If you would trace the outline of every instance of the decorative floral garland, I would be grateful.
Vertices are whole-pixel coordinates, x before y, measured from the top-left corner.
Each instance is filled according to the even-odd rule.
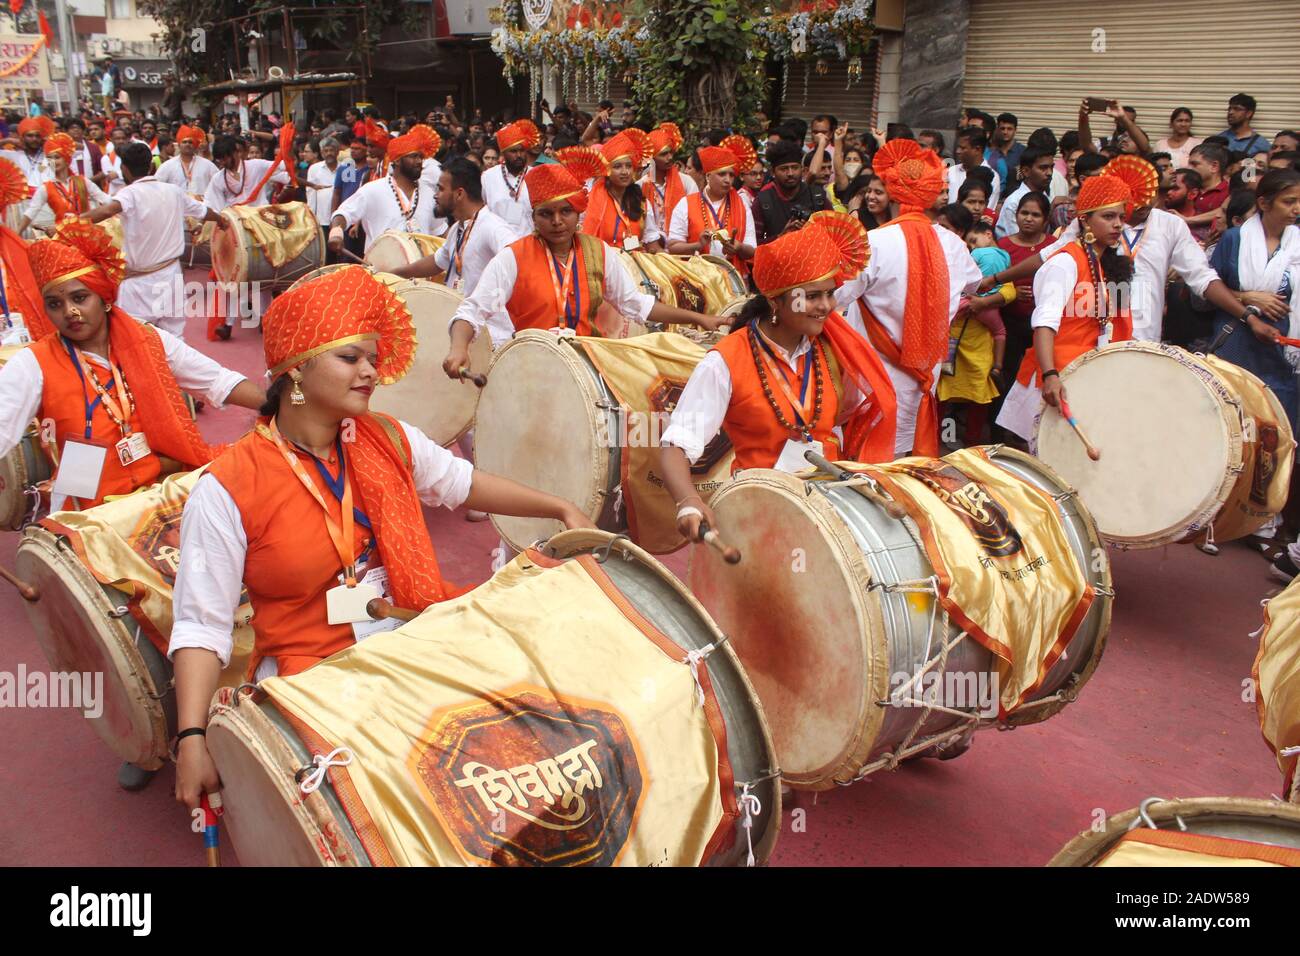
[[[0,78],[8,77],[23,69],[44,48],[46,41],[45,37],[42,35],[35,40],[32,48],[21,60],[16,62],[8,68],[0,71]]]

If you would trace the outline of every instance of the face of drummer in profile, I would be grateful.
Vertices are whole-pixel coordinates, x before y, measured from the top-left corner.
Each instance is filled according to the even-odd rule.
[[[507,170],[512,176],[517,176],[523,171],[528,161],[528,155],[526,150],[521,144],[504,150],[501,155]]]
[[[43,296],[46,315],[59,332],[70,341],[77,343],[87,342],[97,337],[104,325],[106,318],[106,311],[103,299],[78,280],[73,279],[47,290]]]
[[[781,328],[796,334],[812,338],[821,333],[827,319],[835,307],[834,292],[836,287],[833,279],[826,279],[789,290],[769,300]]]
[[[338,347],[307,361],[300,367],[302,392],[307,401],[301,408],[332,420],[359,416],[367,412],[371,396],[378,382],[377,364],[378,357],[376,344],[371,340]],[[282,412],[290,400],[286,390],[280,406]]]
[[[455,209],[458,202],[464,198],[464,190],[455,188],[453,183],[451,174],[447,171],[443,171],[440,176],[435,197],[435,204],[434,215],[439,218],[446,219],[456,218]]]
[[[533,209],[534,226],[539,236],[551,247],[563,247],[569,245],[577,231],[579,215],[576,209],[566,201],[547,204]]]
[[[1085,232],[1089,230],[1095,235],[1097,244],[1103,248],[1112,246],[1119,242],[1125,219],[1124,210],[1120,208],[1107,208],[1088,213],[1082,217]]]

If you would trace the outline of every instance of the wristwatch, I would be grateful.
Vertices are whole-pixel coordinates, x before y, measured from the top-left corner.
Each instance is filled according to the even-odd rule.
[[[1263,314],[1261,309],[1253,305],[1249,305],[1244,308],[1240,321],[1244,324],[1248,324],[1248,317],[1252,315],[1263,320]]]

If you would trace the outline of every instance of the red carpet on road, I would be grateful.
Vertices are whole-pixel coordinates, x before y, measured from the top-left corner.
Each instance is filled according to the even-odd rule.
[[[952,761],[916,760],[831,793],[798,795],[788,806],[773,865],[1042,865],[1076,833],[1106,816],[1134,807],[1145,797],[1268,796],[1279,790],[1280,777],[1258,727],[1248,682],[1257,643],[1248,636],[1263,621],[1259,601],[1273,591],[1264,559],[1239,546],[1226,544],[1217,558],[1188,547],[1112,554],[1117,595],[1109,641],[1099,667],[1077,702],[1046,722],[1009,732],[982,731],[966,754]],[[141,794],[123,793],[116,784],[117,761],[75,710],[0,709],[0,865],[119,866],[205,866],[201,835],[191,832],[188,813],[172,799],[173,770],[167,765]],[[450,580],[466,583],[486,580],[498,540],[489,523],[470,524],[458,513],[428,513],[439,560]],[[0,671],[48,670],[15,590],[0,583]],[[250,377],[263,374],[261,339],[257,329],[237,329],[231,342],[207,343],[197,320],[191,320],[190,343]],[[205,410],[198,419],[209,441],[231,441],[247,430],[253,414],[243,409]],[[19,534],[0,532],[0,562],[11,569]],[[683,576],[687,557],[683,551],[665,563]],[[236,863],[234,850],[223,841],[223,863]]]

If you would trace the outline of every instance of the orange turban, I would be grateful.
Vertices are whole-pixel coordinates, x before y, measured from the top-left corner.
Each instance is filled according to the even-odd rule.
[[[0,153],[0,212],[9,205],[24,201],[28,198],[28,185],[23,174],[16,164],[6,159]]]
[[[0,260],[4,267],[4,290],[11,308],[20,312],[33,337],[38,339],[55,330],[45,314],[42,296],[32,272],[27,243],[10,228],[0,223]],[[15,164],[0,158],[0,213],[10,205],[26,201],[28,194],[28,187],[25,177]]]
[[[197,148],[201,148],[206,139],[204,132],[199,128],[186,125],[182,125],[178,130],[175,136],[175,142],[180,143],[189,142]]]
[[[671,149],[674,153],[681,148],[684,142],[683,136],[678,126],[674,123],[664,122],[648,134],[651,147],[651,156],[656,155],[667,149]]]
[[[520,119],[503,127],[497,132],[496,137],[499,149],[504,150],[522,145],[526,149],[532,149],[541,144],[541,134],[539,128],[529,119]]]
[[[46,115],[24,118],[18,125],[18,133],[20,137],[34,131],[40,133],[42,137],[49,137],[55,130],[55,124]]]
[[[46,155],[61,155],[69,162],[76,151],[76,144],[68,134],[59,132],[48,137],[44,144],[44,151]]]
[[[27,249],[36,284],[42,294],[54,286],[77,278],[110,305],[115,300],[117,289],[124,276],[126,267],[122,253],[114,246],[108,233],[102,227],[77,219],[68,219],[57,225],[56,238],[33,241]]]
[[[425,124],[414,124],[407,135],[416,136],[421,140],[421,151],[426,159],[434,156],[442,149],[442,141],[440,135],[432,128]]]
[[[638,170],[648,156],[644,151],[644,143],[637,137],[630,135],[627,131],[623,131],[613,137],[600,148],[606,161],[612,165],[617,159],[630,158],[634,167]]]
[[[1104,172],[1098,175],[1086,178],[1080,186],[1076,204],[1076,213],[1081,215],[1103,209],[1118,206],[1127,209],[1133,202],[1133,195],[1127,183],[1117,176]]]
[[[379,147],[387,147],[391,138],[389,133],[385,130],[377,123],[371,117],[367,117],[365,121],[365,139],[368,146]]]
[[[335,348],[360,341],[377,341],[378,371],[381,384],[390,384],[402,378],[410,368],[415,354],[416,338],[412,317],[403,302],[366,268],[350,265],[298,285],[275,299],[263,320],[263,339],[266,365],[272,378],[299,366],[309,359]]]
[[[844,282],[860,273],[865,266],[870,255],[866,229],[855,215],[831,211],[815,213],[804,228],[781,235],[774,241],[758,246],[753,259],[753,278],[760,292],[766,296],[775,296],[797,287],[828,279]]]
[[[532,207],[536,209],[548,204],[566,201],[579,212],[583,212],[587,205],[587,193],[582,183],[567,166],[561,163],[534,166],[524,177]]]
[[[1156,167],[1146,160],[1134,155],[1121,155],[1111,160],[1103,169],[1102,173],[1121,179],[1129,187],[1133,200],[1126,211],[1130,216],[1134,207],[1145,207],[1153,202],[1158,192],[1160,175]]]
[[[709,146],[698,149],[698,154],[703,171],[707,174],[736,168],[743,158],[737,155],[736,151],[720,146]]]
[[[386,151],[386,159],[391,163],[411,153],[418,153],[424,157],[427,140],[417,133],[411,132],[401,136],[392,138],[388,141]]]
[[[917,142],[907,139],[896,139],[887,143],[878,150],[872,161],[873,171],[883,179],[891,200],[899,203],[902,212],[928,210],[946,186],[946,172],[943,162],[934,151],[922,148]]]

